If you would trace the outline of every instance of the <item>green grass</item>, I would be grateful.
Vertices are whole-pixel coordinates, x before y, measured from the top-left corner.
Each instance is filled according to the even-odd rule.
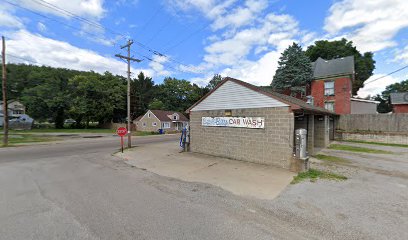
[[[345,142],[360,143],[365,144],[378,145],[385,146],[402,147],[408,148],[408,145],[406,144],[399,144],[387,143],[373,142],[357,140],[345,140]]]
[[[337,181],[341,180],[345,180],[348,178],[346,177],[338,174],[322,171],[314,169],[309,169],[308,171],[299,173],[298,175],[294,177],[291,183],[291,184],[295,184],[299,183],[303,181],[310,180],[311,182],[315,182],[319,179],[338,180]]]
[[[132,136],[146,136],[153,135],[157,135],[160,133],[156,132],[150,132],[136,131],[137,132],[132,132]]]
[[[326,155],[322,154],[318,154],[314,156],[316,158],[320,160],[321,160],[334,163],[346,163],[351,162],[343,158],[334,156]]]
[[[359,147],[347,145],[335,144],[333,144],[328,147],[330,149],[338,150],[355,152],[364,153],[384,154],[392,154],[392,152],[388,151],[373,149],[363,147]]]
[[[100,129],[96,128],[84,129],[73,129],[67,128],[61,129],[47,128],[43,128],[45,129],[41,129],[21,130],[10,130],[10,133],[113,133],[111,134],[115,133],[116,130],[112,129]]]
[[[55,141],[59,139],[60,138],[54,137],[39,136],[28,134],[23,134],[15,135],[11,134],[10,136],[9,134],[9,146],[12,146],[20,144],[31,143],[46,142]],[[3,139],[3,135],[1,133],[0,138]]]

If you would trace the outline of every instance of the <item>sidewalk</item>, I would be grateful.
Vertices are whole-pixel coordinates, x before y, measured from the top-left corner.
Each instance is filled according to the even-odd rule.
[[[214,185],[238,195],[263,199],[273,199],[290,183],[295,174],[287,170],[269,166],[228,159],[193,153],[179,153],[180,149],[176,142],[169,142],[165,143],[150,144],[128,150],[123,153],[116,154],[125,159],[128,164],[132,165],[163,176],[174,178],[190,182],[200,182]]]

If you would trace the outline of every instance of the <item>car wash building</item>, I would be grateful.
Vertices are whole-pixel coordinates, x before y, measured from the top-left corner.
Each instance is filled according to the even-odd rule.
[[[190,115],[190,151],[267,165],[271,165],[294,170],[294,138],[295,130],[299,128],[307,129],[307,147],[309,154],[313,154],[315,148],[324,148],[329,144],[331,133],[335,129],[330,129],[330,118],[334,119],[335,113],[322,108],[311,105],[301,100],[274,92],[266,88],[261,88],[233,78],[225,78],[220,84],[187,110]]]

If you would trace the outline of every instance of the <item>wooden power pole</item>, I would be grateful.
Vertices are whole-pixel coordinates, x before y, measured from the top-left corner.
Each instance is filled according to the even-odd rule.
[[[6,64],[5,57],[6,52],[5,39],[3,35],[2,38],[2,84],[3,104],[3,117],[4,121],[3,126],[4,131],[3,140],[3,146],[7,146],[8,144],[8,113],[7,94],[7,84],[6,86],[7,80]]]
[[[127,65],[128,63],[127,70],[127,75],[128,73],[127,82],[127,118],[128,138],[128,148],[131,148],[131,127],[130,100],[130,73],[131,75],[130,69],[130,65],[131,61],[140,62],[141,62],[141,60],[133,58],[130,55],[130,49],[133,42],[132,40],[128,40],[128,43],[125,45],[120,47],[122,48],[120,49],[127,48],[127,57],[119,54],[114,55],[119,58],[127,60]]]

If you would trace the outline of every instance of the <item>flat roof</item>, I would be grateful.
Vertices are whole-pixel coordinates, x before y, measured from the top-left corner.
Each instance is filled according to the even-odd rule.
[[[357,101],[362,102],[373,103],[378,104],[381,102],[373,100],[368,100],[355,98],[351,98],[351,101]]]

